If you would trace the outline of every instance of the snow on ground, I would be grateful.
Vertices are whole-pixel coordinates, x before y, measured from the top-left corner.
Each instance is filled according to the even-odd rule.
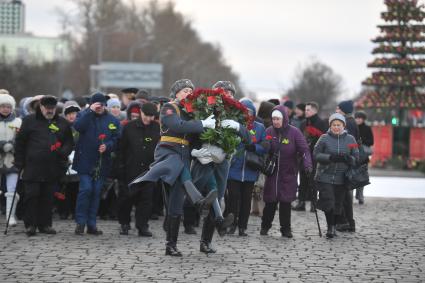
[[[365,187],[364,192],[365,197],[384,197],[407,198],[425,198],[425,178],[416,178],[394,177],[370,177],[371,184]]]

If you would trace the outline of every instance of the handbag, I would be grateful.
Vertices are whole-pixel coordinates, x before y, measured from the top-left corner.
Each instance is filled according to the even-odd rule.
[[[272,176],[277,168],[278,156],[276,153],[270,153],[272,154],[268,154],[264,162],[264,163],[263,167],[261,171],[264,175],[268,176]]]
[[[350,166],[350,167],[345,173],[345,179],[346,187],[350,190],[351,190],[363,187],[369,184],[370,184],[368,170],[368,165],[366,164],[361,164],[363,165],[355,166]]]
[[[245,157],[245,162],[246,166],[253,170],[257,171],[261,171],[263,169],[264,165],[264,157],[257,154],[254,152],[248,152],[247,150]]]

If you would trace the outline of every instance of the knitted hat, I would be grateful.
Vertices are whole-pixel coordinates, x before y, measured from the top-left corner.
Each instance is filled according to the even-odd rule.
[[[186,88],[191,88],[192,90],[195,88],[192,82],[188,79],[182,79],[177,81],[172,85],[171,90],[171,92],[170,97],[175,98],[177,93],[183,89]]]
[[[217,81],[212,87],[213,89],[220,88],[225,90],[228,91],[232,92],[233,96],[236,94],[236,89],[233,83],[229,81]]]
[[[147,102],[142,104],[141,110],[145,115],[150,116],[155,116],[157,113],[157,108],[155,104],[150,102]]]
[[[345,101],[341,101],[338,105],[339,109],[345,113],[345,114],[349,114],[353,112],[354,108],[353,101],[351,100],[347,100]]]
[[[342,122],[343,122],[344,125],[346,125],[346,120],[344,116],[342,114],[338,113],[336,113],[332,114],[329,118],[329,126],[334,120],[338,120]]]
[[[0,105],[7,104],[7,105],[11,105],[12,109],[15,109],[16,103],[15,99],[9,94],[3,93],[1,94],[0,95]]]
[[[99,103],[104,104],[102,105],[106,105],[106,102],[107,100],[104,94],[100,92],[97,92],[93,94],[90,98],[90,104]]]
[[[252,115],[255,116],[256,116],[256,108],[254,104],[251,99],[245,98],[243,98],[239,101],[250,110],[252,111]]]
[[[121,108],[121,103],[119,99],[115,98],[112,98],[108,100],[107,103],[107,108],[117,107]]]
[[[284,102],[283,105],[290,109],[294,109],[294,102],[290,100],[288,100]]]

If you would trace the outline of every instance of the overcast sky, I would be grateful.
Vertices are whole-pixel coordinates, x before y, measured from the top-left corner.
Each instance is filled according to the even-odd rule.
[[[373,45],[370,40],[378,34],[377,24],[381,24],[380,13],[386,9],[382,0],[213,0],[176,0],[176,8],[192,20],[196,29],[204,40],[220,44],[227,61],[240,76],[244,87],[255,92],[264,97],[279,93],[291,86],[295,70],[298,65],[307,63],[312,56],[329,65],[344,79],[345,96],[350,97],[360,90],[362,82],[372,71],[365,66],[373,57],[371,53]],[[54,8],[59,6],[72,11],[73,6],[69,0],[26,0],[26,30],[38,35],[57,35],[60,31],[60,25]],[[147,0],[134,0],[143,4]]]

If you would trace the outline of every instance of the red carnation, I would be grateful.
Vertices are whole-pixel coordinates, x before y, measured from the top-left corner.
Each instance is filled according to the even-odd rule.
[[[267,139],[265,140],[269,140],[267,141],[272,140],[272,136],[271,135],[267,135],[265,138]]]
[[[63,193],[55,192],[54,195],[57,199],[62,201],[65,200],[65,195]]]
[[[57,141],[55,144],[51,145],[50,150],[52,152],[58,150],[61,146],[62,145],[60,141]]]
[[[103,141],[106,137],[106,134],[100,134],[98,137],[99,140],[103,142]]]
[[[348,148],[351,149],[358,148],[359,147],[357,143],[352,143],[354,144],[348,144]]]

